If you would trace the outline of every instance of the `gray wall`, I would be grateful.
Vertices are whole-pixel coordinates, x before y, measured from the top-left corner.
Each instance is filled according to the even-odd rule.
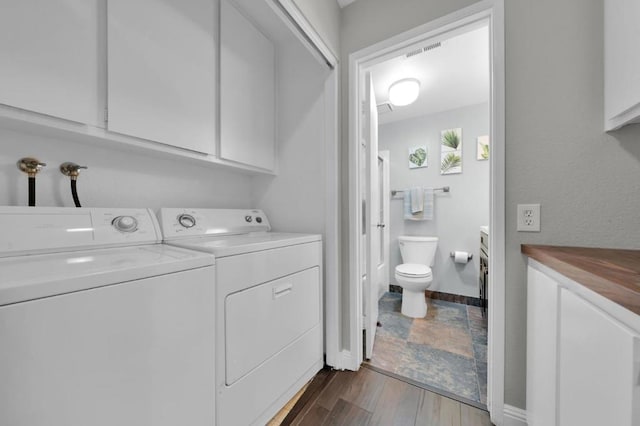
[[[507,238],[506,242],[507,284],[506,332],[507,336],[506,399],[508,403],[524,407],[526,316],[526,262],[520,251],[520,243],[531,243],[628,248],[640,248],[640,126],[632,126],[608,135],[603,132],[603,0],[542,0],[536,2],[506,1],[506,83],[507,109],[506,144]],[[541,234],[516,233],[516,204],[529,202],[541,204]]]
[[[536,243],[635,248],[640,247],[640,126],[635,125],[609,135],[603,132],[603,0],[540,0],[536,1],[508,0],[506,4],[506,230],[506,374],[505,403],[525,408],[526,330],[526,262],[520,251],[520,243]],[[345,64],[350,53],[470,4],[471,0],[399,0],[392,2],[381,0],[356,1],[342,11],[342,60]],[[516,233],[516,203],[542,203],[542,233]],[[343,97],[343,139],[347,142],[347,98]],[[343,67],[342,91],[347,91],[347,71]],[[349,171],[345,165],[343,177],[346,186]],[[343,143],[343,157],[347,158],[347,144]],[[343,203],[348,200],[348,194],[344,194]]]
[[[26,156],[33,156],[48,164],[37,177],[37,206],[62,206],[73,207],[69,186],[69,179],[61,174],[58,169],[61,162],[70,161],[89,166],[89,170],[83,170],[78,180],[78,190],[80,201],[84,207],[144,207],[157,209],[161,207],[189,207],[244,208],[252,207],[251,192],[251,177],[245,174],[197,166],[185,160],[168,159],[131,152],[126,149],[111,149],[105,144],[98,146],[91,143],[70,142],[58,139],[0,129],[0,205],[27,205],[27,177],[15,167],[17,160]]]
[[[397,240],[399,235],[426,235],[439,237],[438,248],[433,269],[434,279],[429,290],[474,297],[478,297],[479,249],[479,226],[489,224],[489,162],[476,160],[476,137],[489,134],[489,104],[481,104],[381,125],[379,129],[379,149],[390,151],[390,185],[392,189],[402,189],[417,186],[435,187],[450,186],[451,193],[436,192],[434,203],[434,221],[404,221],[403,197],[393,197],[390,202],[390,279],[393,284],[397,284],[393,272],[396,266],[402,262]],[[462,128],[462,174],[440,175],[440,131],[457,127]],[[429,166],[425,168],[408,169],[408,148],[427,144]],[[448,254],[456,249],[473,253],[473,259],[465,265],[454,263]]]

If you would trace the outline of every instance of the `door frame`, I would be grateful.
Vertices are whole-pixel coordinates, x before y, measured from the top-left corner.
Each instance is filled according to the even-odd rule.
[[[384,197],[381,201],[383,213],[383,218],[382,223],[385,225],[382,232],[382,239],[386,242],[383,257],[386,263],[383,277],[386,283],[390,284],[389,252],[390,234],[390,197]],[[384,178],[380,184],[382,188],[382,194],[390,194],[390,152],[387,150],[378,150],[378,159],[383,162]],[[380,299],[383,293],[385,293],[378,289],[378,299]]]
[[[364,350],[363,358],[369,359],[373,354],[373,350],[378,320],[378,290],[380,285],[378,272],[381,237],[380,209],[382,203],[379,178],[378,128],[379,126],[376,100],[372,74],[368,71],[365,76],[366,92],[366,105],[363,109],[364,123],[363,138],[367,143],[364,147],[364,157],[367,161],[366,168],[362,169],[366,174],[365,187],[360,187],[366,197],[361,197],[367,207],[365,223],[363,227],[366,231],[365,239],[366,243],[365,255],[366,279],[362,280],[363,303],[365,320],[363,324],[364,334]]]
[[[343,367],[358,371],[362,358],[362,338],[363,323],[361,277],[362,273],[359,260],[363,249],[360,237],[362,215],[359,148],[362,142],[361,133],[361,114],[362,110],[364,73],[367,68],[398,55],[400,51],[416,43],[439,37],[473,23],[484,20],[489,22],[491,81],[490,104],[491,114],[490,133],[492,148],[490,163],[490,238],[491,242],[489,259],[490,277],[488,332],[488,386],[487,405],[493,424],[502,425],[504,421],[505,321],[505,91],[504,0],[482,0],[472,5],[353,53],[349,56],[348,101],[349,117],[349,271],[347,312],[343,318],[343,326],[349,328],[349,355],[345,354]]]

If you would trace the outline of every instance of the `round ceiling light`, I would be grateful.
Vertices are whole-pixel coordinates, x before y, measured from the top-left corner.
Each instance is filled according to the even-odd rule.
[[[420,82],[416,79],[412,78],[408,78],[394,82],[389,88],[389,102],[395,106],[405,106],[414,102],[418,97],[420,89]]]

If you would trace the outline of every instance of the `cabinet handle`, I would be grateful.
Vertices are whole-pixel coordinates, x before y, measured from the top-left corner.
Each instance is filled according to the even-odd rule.
[[[285,284],[283,285],[277,286],[273,288],[273,299],[276,299],[285,295],[291,292],[292,290],[292,284]]]

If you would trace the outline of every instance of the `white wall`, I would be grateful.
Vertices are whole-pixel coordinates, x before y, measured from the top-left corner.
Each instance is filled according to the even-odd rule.
[[[0,205],[27,205],[27,176],[16,168],[16,162],[22,157],[33,156],[48,164],[36,178],[37,206],[62,206],[73,207],[68,178],[59,172],[59,165],[67,160],[88,166],[89,170],[83,170],[78,180],[78,194],[83,207],[147,207],[157,209],[161,207],[193,207],[246,208],[251,207],[250,189],[251,177],[244,174],[201,167],[181,159],[171,160],[92,144],[67,141],[11,131],[0,128]]]
[[[636,124],[611,134],[603,133],[603,0],[562,0],[514,1],[506,0],[505,4],[506,24],[506,263],[506,343],[505,404],[525,408],[526,324],[526,258],[520,254],[520,243],[536,243],[631,248],[640,248],[640,128]],[[350,53],[470,4],[473,0],[395,0],[356,1],[342,11],[341,57],[345,64]],[[542,233],[516,233],[516,203],[542,203]],[[347,139],[347,97],[343,96],[343,141]],[[343,92],[347,89],[347,71],[343,70]],[[348,170],[343,168],[343,183],[348,183]],[[347,159],[347,144],[343,143],[343,156]],[[349,229],[346,214],[342,226]],[[343,205],[347,205],[348,195],[345,190]]]
[[[404,221],[403,197],[395,196],[390,201],[390,275],[392,284],[397,284],[393,272],[395,268],[402,261],[397,239],[399,235],[426,235],[439,237],[438,248],[433,269],[434,279],[429,290],[478,298],[479,250],[479,226],[489,225],[489,162],[476,160],[476,137],[489,134],[489,104],[481,104],[381,125],[379,129],[379,150],[390,150],[390,185],[392,189],[404,189],[416,186],[435,187],[450,186],[451,193],[436,192],[434,200],[434,221]],[[440,130],[462,127],[462,174],[440,175]],[[408,148],[427,144],[429,167],[412,169],[408,167]],[[473,253],[473,259],[465,265],[455,264],[448,254],[456,249]]]
[[[304,47],[297,43],[289,45],[278,52],[278,127],[277,132],[278,172],[277,176],[255,176],[252,181],[252,199],[256,207],[263,209],[267,215],[275,231],[324,233],[325,225],[325,122],[321,118],[325,115],[324,92],[324,83],[329,74],[329,69],[315,60]]]

